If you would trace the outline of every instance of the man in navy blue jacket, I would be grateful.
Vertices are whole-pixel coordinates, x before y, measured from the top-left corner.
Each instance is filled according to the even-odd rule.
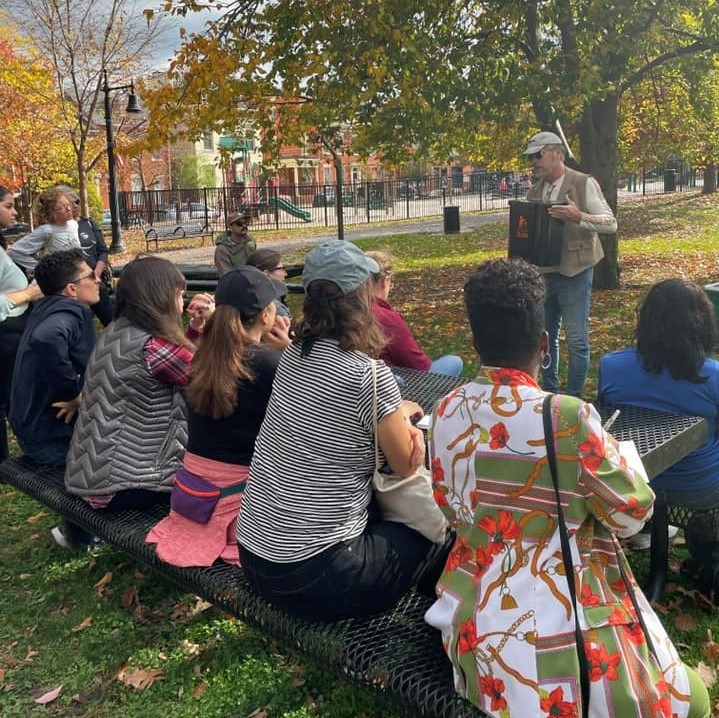
[[[12,380],[10,422],[19,444],[25,455],[40,463],[63,467],[72,434],[75,415],[79,405],[84,372],[96,340],[96,332],[89,306],[98,302],[99,294],[99,281],[85,260],[80,249],[51,253],[39,261],[35,270],[35,278],[44,295],[37,303],[28,320],[19,347]]]

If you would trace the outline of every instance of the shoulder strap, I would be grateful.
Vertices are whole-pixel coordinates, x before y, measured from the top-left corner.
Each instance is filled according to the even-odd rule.
[[[378,436],[378,427],[377,414],[378,410],[377,387],[376,362],[374,359],[370,359],[371,367],[373,390],[372,413],[373,417],[374,437],[375,469],[377,472],[380,468],[379,459]]]
[[[589,713],[590,682],[589,677],[589,668],[582,631],[580,626],[576,595],[575,576],[566,524],[561,504],[551,411],[551,406],[554,395],[548,393],[543,402],[543,416],[544,436],[549,466],[555,491],[558,522],[563,561],[568,588],[574,610],[576,647],[579,663],[583,718],[587,718]]]

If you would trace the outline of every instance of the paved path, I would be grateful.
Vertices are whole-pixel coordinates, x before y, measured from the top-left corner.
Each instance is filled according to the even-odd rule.
[[[403,234],[443,234],[443,217],[422,219],[421,221],[411,220],[378,224],[355,225],[345,231],[345,239],[353,241],[366,238]],[[287,235],[284,239],[259,240],[258,245],[264,248],[272,248],[282,252],[301,246],[315,245],[327,240],[337,238],[336,228],[328,228],[328,232],[307,234],[300,230],[287,230]],[[179,264],[202,266],[213,266],[214,246],[197,247],[163,251],[156,254]],[[508,221],[507,211],[484,214],[463,214],[460,218],[460,232],[470,232],[483,225]],[[113,262],[113,266],[121,267],[125,262]]]

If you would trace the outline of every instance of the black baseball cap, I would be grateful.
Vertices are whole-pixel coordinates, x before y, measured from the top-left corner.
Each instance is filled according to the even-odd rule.
[[[268,276],[258,269],[252,266],[242,266],[225,274],[220,278],[215,296],[216,306],[229,305],[237,309],[243,319],[249,319],[257,315],[279,296],[276,287]]]

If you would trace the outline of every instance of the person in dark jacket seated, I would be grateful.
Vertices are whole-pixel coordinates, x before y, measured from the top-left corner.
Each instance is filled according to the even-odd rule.
[[[48,254],[39,261],[35,270],[35,278],[44,295],[29,317],[18,349],[12,382],[9,420],[19,444],[25,455],[40,463],[55,466],[64,466],[73,430],[73,422],[79,405],[84,372],[97,337],[89,306],[98,302],[99,281],[85,260],[80,248]]]

